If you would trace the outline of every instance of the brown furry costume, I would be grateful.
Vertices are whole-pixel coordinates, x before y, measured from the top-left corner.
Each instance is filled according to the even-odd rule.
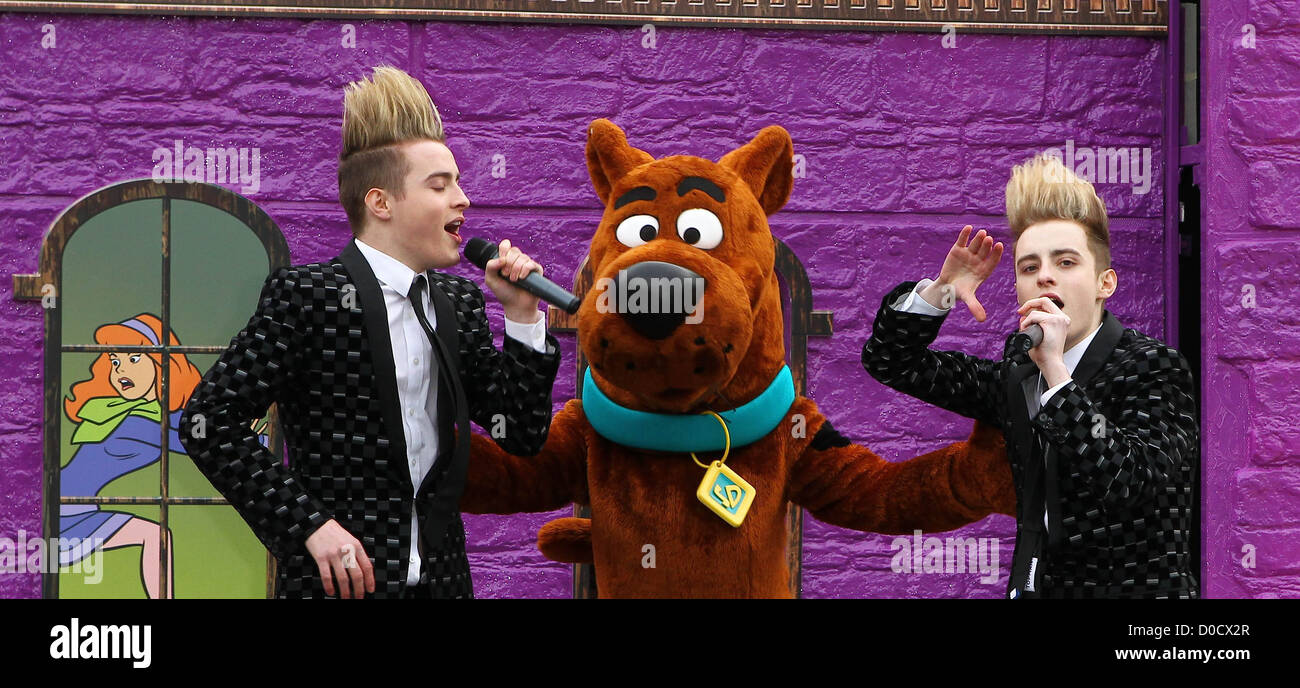
[[[462,510],[473,514],[549,511],[574,502],[591,506],[592,519],[561,518],[546,525],[539,534],[539,547],[551,560],[593,563],[601,597],[788,597],[784,521],[787,499],[805,508],[820,521],[858,530],[886,533],[951,530],[996,512],[1014,515],[1015,499],[1000,432],[977,425],[968,441],[895,464],[838,436],[810,398],[797,397],[780,425],[758,441],[732,449],[725,463],[753,486],[757,495],[741,527],[732,527],[695,498],[704,470],[687,454],[635,449],[613,443],[595,431],[575,398],[553,420],[545,447],[537,457],[512,457],[483,437],[475,436]],[[601,312],[591,290],[579,311],[578,337],[600,391],[620,406],[649,412],[683,414],[725,410],[753,399],[767,387],[785,363],[783,323],[772,238],[766,218],[786,204],[792,185],[792,142],[784,128],[770,127],[717,162],[679,155],[658,160],[628,144],[622,131],[606,119],[590,126],[587,153],[589,172],[606,211],[589,247],[595,283],[643,261],[659,261],[687,268],[707,281],[702,322],[677,326],[660,339],[647,336],[619,312]],[[677,216],[691,208],[707,208],[722,222],[722,241],[709,251],[690,244],[677,232]],[[621,221],[636,214],[655,217],[660,228],[650,241],[630,247],[615,235]],[[687,177],[712,181],[725,199],[689,183]],[[656,567],[642,568],[643,545],[656,547]],[[798,414],[806,421],[806,433],[793,432]],[[706,463],[720,457],[720,452],[699,456]]]

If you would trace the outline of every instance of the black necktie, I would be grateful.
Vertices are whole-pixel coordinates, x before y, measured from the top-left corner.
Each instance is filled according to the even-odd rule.
[[[438,374],[441,379],[445,375],[448,388],[453,390],[450,372],[447,363],[448,355],[441,340],[436,334],[428,320],[423,303],[423,294],[426,288],[426,276],[422,274],[416,277],[408,293],[408,298],[411,303],[418,321],[430,341],[438,361]],[[447,401],[451,404],[452,417],[455,418],[457,408],[456,404],[459,399],[454,398]]]
[[[1033,425],[1028,410],[1032,401],[1035,406],[1037,401],[1026,393],[1023,386],[1029,374],[1038,375],[1037,369],[1027,368],[1027,356],[1016,352],[1010,360],[1025,359],[1014,367],[1016,372],[1008,377],[1008,394],[1011,399],[1024,401],[1017,407],[1024,410],[1007,421],[1012,424],[1017,458],[1022,468],[1020,504],[1021,511],[1015,552],[1011,568],[1011,586],[1014,598],[1035,597],[1040,595],[1040,577],[1046,534],[1044,524],[1045,502],[1045,476],[1044,455],[1039,431]]]
[[[438,374],[450,393],[446,398],[455,429],[455,446],[450,455],[451,460],[438,463],[434,470],[434,492],[430,510],[421,526],[421,540],[429,543],[436,547],[441,543],[451,519],[458,507],[459,498],[462,491],[468,462],[469,446],[469,424],[466,397],[458,375],[449,363],[450,357],[441,339],[434,331],[427,318],[423,303],[423,296],[426,286],[426,276],[422,274],[417,276],[408,294],[417,319],[431,343],[438,360]]]

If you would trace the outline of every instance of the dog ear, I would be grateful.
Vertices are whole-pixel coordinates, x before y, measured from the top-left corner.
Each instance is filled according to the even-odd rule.
[[[608,204],[612,186],[629,171],[637,166],[653,161],[653,157],[645,152],[630,146],[623,131],[617,126],[607,119],[598,119],[591,124],[588,131],[588,139],[586,151],[587,164],[594,188],[603,203]]]
[[[777,212],[788,200],[792,186],[793,151],[791,138],[786,130],[779,126],[769,126],[760,131],[750,142],[724,156],[718,163],[736,173],[750,188],[767,215]]]

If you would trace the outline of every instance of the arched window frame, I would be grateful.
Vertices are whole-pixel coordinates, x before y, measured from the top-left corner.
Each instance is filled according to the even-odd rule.
[[[290,256],[285,238],[272,218],[247,198],[221,187],[203,183],[161,183],[145,179],[115,183],[86,195],[64,210],[50,227],[42,243],[38,274],[14,274],[14,300],[41,302],[44,312],[42,533],[47,543],[58,536],[59,508],[61,504],[110,504],[158,505],[162,532],[168,532],[168,507],[176,505],[229,505],[221,497],[174,497],[169,494],[169,451],[162,451],[159,460],[160,481],[158,497],[61,497],[59,480],[61,464],[60,441],[62,422],[62,354],[73,352],[102,353],[110,350],[162,354],[159,398],[168,399],[170,354],[222,354],[226,347],[214,345],[191,345],[171,346],[165,338],[159,346],[133,346],[63,343],[61,296],[63,292],[63,258],[66,247],[79,228],[104,211],[123,204],[150,199],[160,199],[161,320],[164,333],[171,331],[171,200],[200,202],[230,214],[252,231],[262,245],[271,271],[289,264]],[[42,573],[43,598],[58,598],[59,572]],[[167,585],[170,542],[164,537],[160,549],[160,586]],[[268,441],[272,451],[279,454],[281,435],[273,407]],[[267,553],[266,596],[272,596],[275,571],[275,560]],[[168,447],[168,423],[160,424],[161,447]],[[172,591],[164,589],[163,596],[169,597]]]

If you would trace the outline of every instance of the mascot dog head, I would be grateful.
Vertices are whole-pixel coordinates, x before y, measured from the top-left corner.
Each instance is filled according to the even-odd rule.
[[[590,248],[590,263],[595,280],[579,311],[579,341],[590,362],[592,375],[602,391],[621,406],[663,413],[690,413],[734,407],[761,393],[785,363],[783,324],[773,244],[767,218],[787,202],[792,184],[792,142],[785,129],[772,125],[716,163],[692,156],[671,156],[659,160],[629,145],[622,130],[603,118],[590,126],[586,157],[594,187],[606,208]]]

